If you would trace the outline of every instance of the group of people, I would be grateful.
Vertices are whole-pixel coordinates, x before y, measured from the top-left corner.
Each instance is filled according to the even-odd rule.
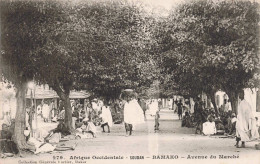
[[[191,112],[186,111],[184,116],[182,120],[182,127],[195,127],[195,133],[198,133],[206,135],[222,134],[226,134],[227,136],[236,137],[236,142],[235,146],[239,148],[241,147],[244,148],[245,146],[245,142],[259,139],[259,133],[260,129],[259,125],[258,118],[254,116],[251,107],[249,103],[245,100],[243,91],[241,91],[239,95],[239,99],[240,101],[238,105],[237,115],[233,113],[230,105],[225,98],[224,103],[216,112],[214,108],[209,109],[204,107],[203,102],[197,99],[194,106],[194,113],[189,113]],[[181,105],[179,102],[178,109]],[[238,144],[241,140],[241,145]]]
[[[107,132],[110,133],[110,127],[112,127],[113,123],[113,121],[110,106],[111,105],[109,101],[103,100],[105,101],[94,99],[91,101],[86,101],[86,106],[84,107],[76,102],[72,102],[72,128],[77,130],[80,134],[81,138],[86,137],[88,133],[92,134],[92,137],[96,137],[96,126],[100,126],[103,130],[104,133],[105,131],[105,127],[107,128]],[[59,120],[62,120],[64,115],[59,117]]]
[[[145,105],[140,105],[142,108],[144,112],[144,116],[146,120],[146,113],[147,109],[149,111],[151,116],[154,117],[155,123],[154,127],[154,131],[157,132],[159,131],[159,124],[160,126],[159,120],[160,116],[159,112],[162,107],[162,101],[155,99],[150,99],[152,100],[146,100],[148,101],[142,100],[143,104]],[[139,104],[142,104],[142,103],[140,103],[138,100]]]
[[[58,111],[55,107],[54,102],[54,100],[42,100],[42,103],[38,105],[36,109],[37,115],[42,117],[45,123],[46,122],[51,122],[54,117],[55,119],[56,115],[57,117]]]
[[[127,137],[132,135],[136,125],[144,123],[145,119],[146,111],[150,110],[150,115],[154,117],[155,122],[154,129],[156,133],[159,129],[159,119],[160,103],[156,100],[146,101],[142,99],[137,99],[136,95],[130,92],[121,97],[121,100],[115,103],[111,103],[111,101],[94,99],[91,101],[86,101],[84,106],[77,101],[71,102],[72,112],[72,128],[75,129],[75,134],[72,134],[70,130],[64,125],[65,113],[65,108],[61,101],[59,103],[57,112],[50,112],[55,108],[52,100],[48,106],[46,102],[44,102],[40,110],[37,106],[37,114],[42,116],[45,122],[48,122],[50,118],[52,119],[56,117],[59,122],[57,128],[51,130],[47,136],[45,136],[43,140],[35,140],[29,133],[25,133],[28,142],[33,144],[36,148],[35,153],[48,150],[73,150],[76,146],[62,146],[58,144],[60,140],[69,139],[71,135],[82,138],[96,138],[97,126],[101,127],[103,132],[111,133],[111,128],[116,121],[113,117],[112,110],[117,113],[123,112],[123,119],[126,135]],[[236,136],[236,147],[245,147],[245,142],[255,139],[259,139],[259,126],[257,123],[257,118],[254,117],[249,103],[244,98],[244,94],[242,91],[239,95],[241,101],[238,106],[238,110],[237,115],[231,111],[229,105],[223,105],[218,111],[206,108],[202,101],[198,99],[195,100],[194,113],[190,113],[186,108],[185,101],[183,105],[181,98],[179,101],[175,101],[179,118],[182,122],[182,127],[195,127],[195,133],[198,133],[206,135],[223,134],[225,133],[232,136]],[[7,151],[5,147],[11,147],[12,152],[17,153],[18,150],[11,138],[14,132],[14,123],[9,125],[7,122],[2,125],[1,138],[3,138],[1,145],[1,150]],[[46,145],[43,147],[40,145]],[[185,113],[183,117],[183,112]]]
[[[72,125],[73,129],[75,129],[80,133],[91,133],[95,138],[97,130],[96,127],[99,126],[102,128],[102,132],[106,132],[110,133],[113,123],[118,123],[118,117],[113,117],[117,112],[120,116],[121,111],[123,114],[122,123],[124,120],[126,132],[126,136],[131,136],[135,125],[139,124],[144,122],[145,113],[143,109],[140,104],[140,99],[138,102],[134,94],[129,94],[120,101],[113,102],[105,100],[99,100],[95,99],[86,102],[86,108],[78,108],[77,104],[73,106],[75,106],[72,110]],[[58,117],[58,120],[62,120],[64,117],[64,112],[62,111]]]

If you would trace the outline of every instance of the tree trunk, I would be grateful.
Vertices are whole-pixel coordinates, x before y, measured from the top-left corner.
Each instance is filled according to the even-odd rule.
[[[26,140],[24,135],[24,131],[26,127],[26,101],[25,97],[27,88],[27,82],[25,81],[26,82],[22,82],[20,86],[17,87],[17,94],[16,92],[17,104],[15,120],[14,139],[14,141],[17,145],[19,149],[19,150],[32,149],[30,150],[34,149],[34,147],[26,143]]]
[[[64,120],[65,126],[69,131],[72,131],[73,127],[72,129],[72,110],[70,101],[69,97],[70,91],[69,87],[68,87],[64,90],[57,84],[53,86],[53,88],[59,96],[60,98],[64,103],[65,112],[65,116]]]
[[[72,128],[72,110],[70,101],[69,96],[69,92],[70,94],[69,90],[67,93],[65,92],[63,97],[65,112],[65,118],[64,120],[66,128],[68,128],[71,132]]]
[[[228,96],[231,103],[232,111],[233,112],[237,115],[238,103],[238,93],[234,92],[226,92]]]
[[[219,112],[216,104],[215,97],[215,93],[213,92],[209,94],[209,96],[214,107],[214,109],[217,115],[219,115]]]
[[[256,112],[260,112],[260,87],[257,92],[256,106]]]

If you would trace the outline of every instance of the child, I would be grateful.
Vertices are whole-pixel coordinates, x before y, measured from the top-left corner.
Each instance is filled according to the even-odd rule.
[[[159,129],[159,117],[160,119],[159,111],[157,111],[155,115],[155,127],[154,125],[155,129],[155,131],[156,133]]]
[[[106,101],[104,101],[104,106],[102,108],[101,119],[102,117],[102,122],[101,126],[103,130],[103,132],[105,132],[105,128],[103,127],[107,126],[108,132],[109,134],[110,132],[110,128],[112,125],[112,117],[111,112],[109,107],[109,103]]]

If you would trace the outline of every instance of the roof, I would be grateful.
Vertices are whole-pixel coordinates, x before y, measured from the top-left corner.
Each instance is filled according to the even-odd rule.
[[[37,90],[36,88],[35,93],[35,97],[34,95],[34,91],[32,90],[28,90],[27,95],[26,93],[26,98],[44,99],[51,98],[59,98],[59,97],[55,91],[51,90]],[[85,91],[71,91],[69,96],[71,99],[75,99],[79,98],[80,99],[87,98],[91,95]]]

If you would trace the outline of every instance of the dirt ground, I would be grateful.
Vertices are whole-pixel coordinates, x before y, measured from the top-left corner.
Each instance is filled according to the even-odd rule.
[[[235,148],[235,138],[219,138],[222,136],[208,136],[196,135],[194,134],[195,130],[192,128],[181,128],[181,122],[173,112],[169,110],[162,110],[160,113],[161,117],[160,122],[160,130],[156,134],[154,131],[154,119],[148,115],[146,123],[135,127],[133,135],[129,137],[125,137],[124,124],[114,125],[111,129],[111,133],[102,133],[100,127],[98,127],[98,131],[97,138],[91,139],[84,139],[68,141],[71,143],[76,143],[77,145],[75,151],[70,151],[46,153],[37,155],[27,155],[22,158],[17,157],[2,159],[0,159],[0,164],[18,163],[21,164],[31,164],[35,162],[42,164],[51,163],[74,163],[127,163],[157,163],[161,162],[166,163],[229,163],[253,163],[260,164],[260,150],[255,150],[254,145],[260,141],[250,142],[246,143],[246,148],[242,149]],[[122,159],[105,159],[103,158],[124,158]]]

